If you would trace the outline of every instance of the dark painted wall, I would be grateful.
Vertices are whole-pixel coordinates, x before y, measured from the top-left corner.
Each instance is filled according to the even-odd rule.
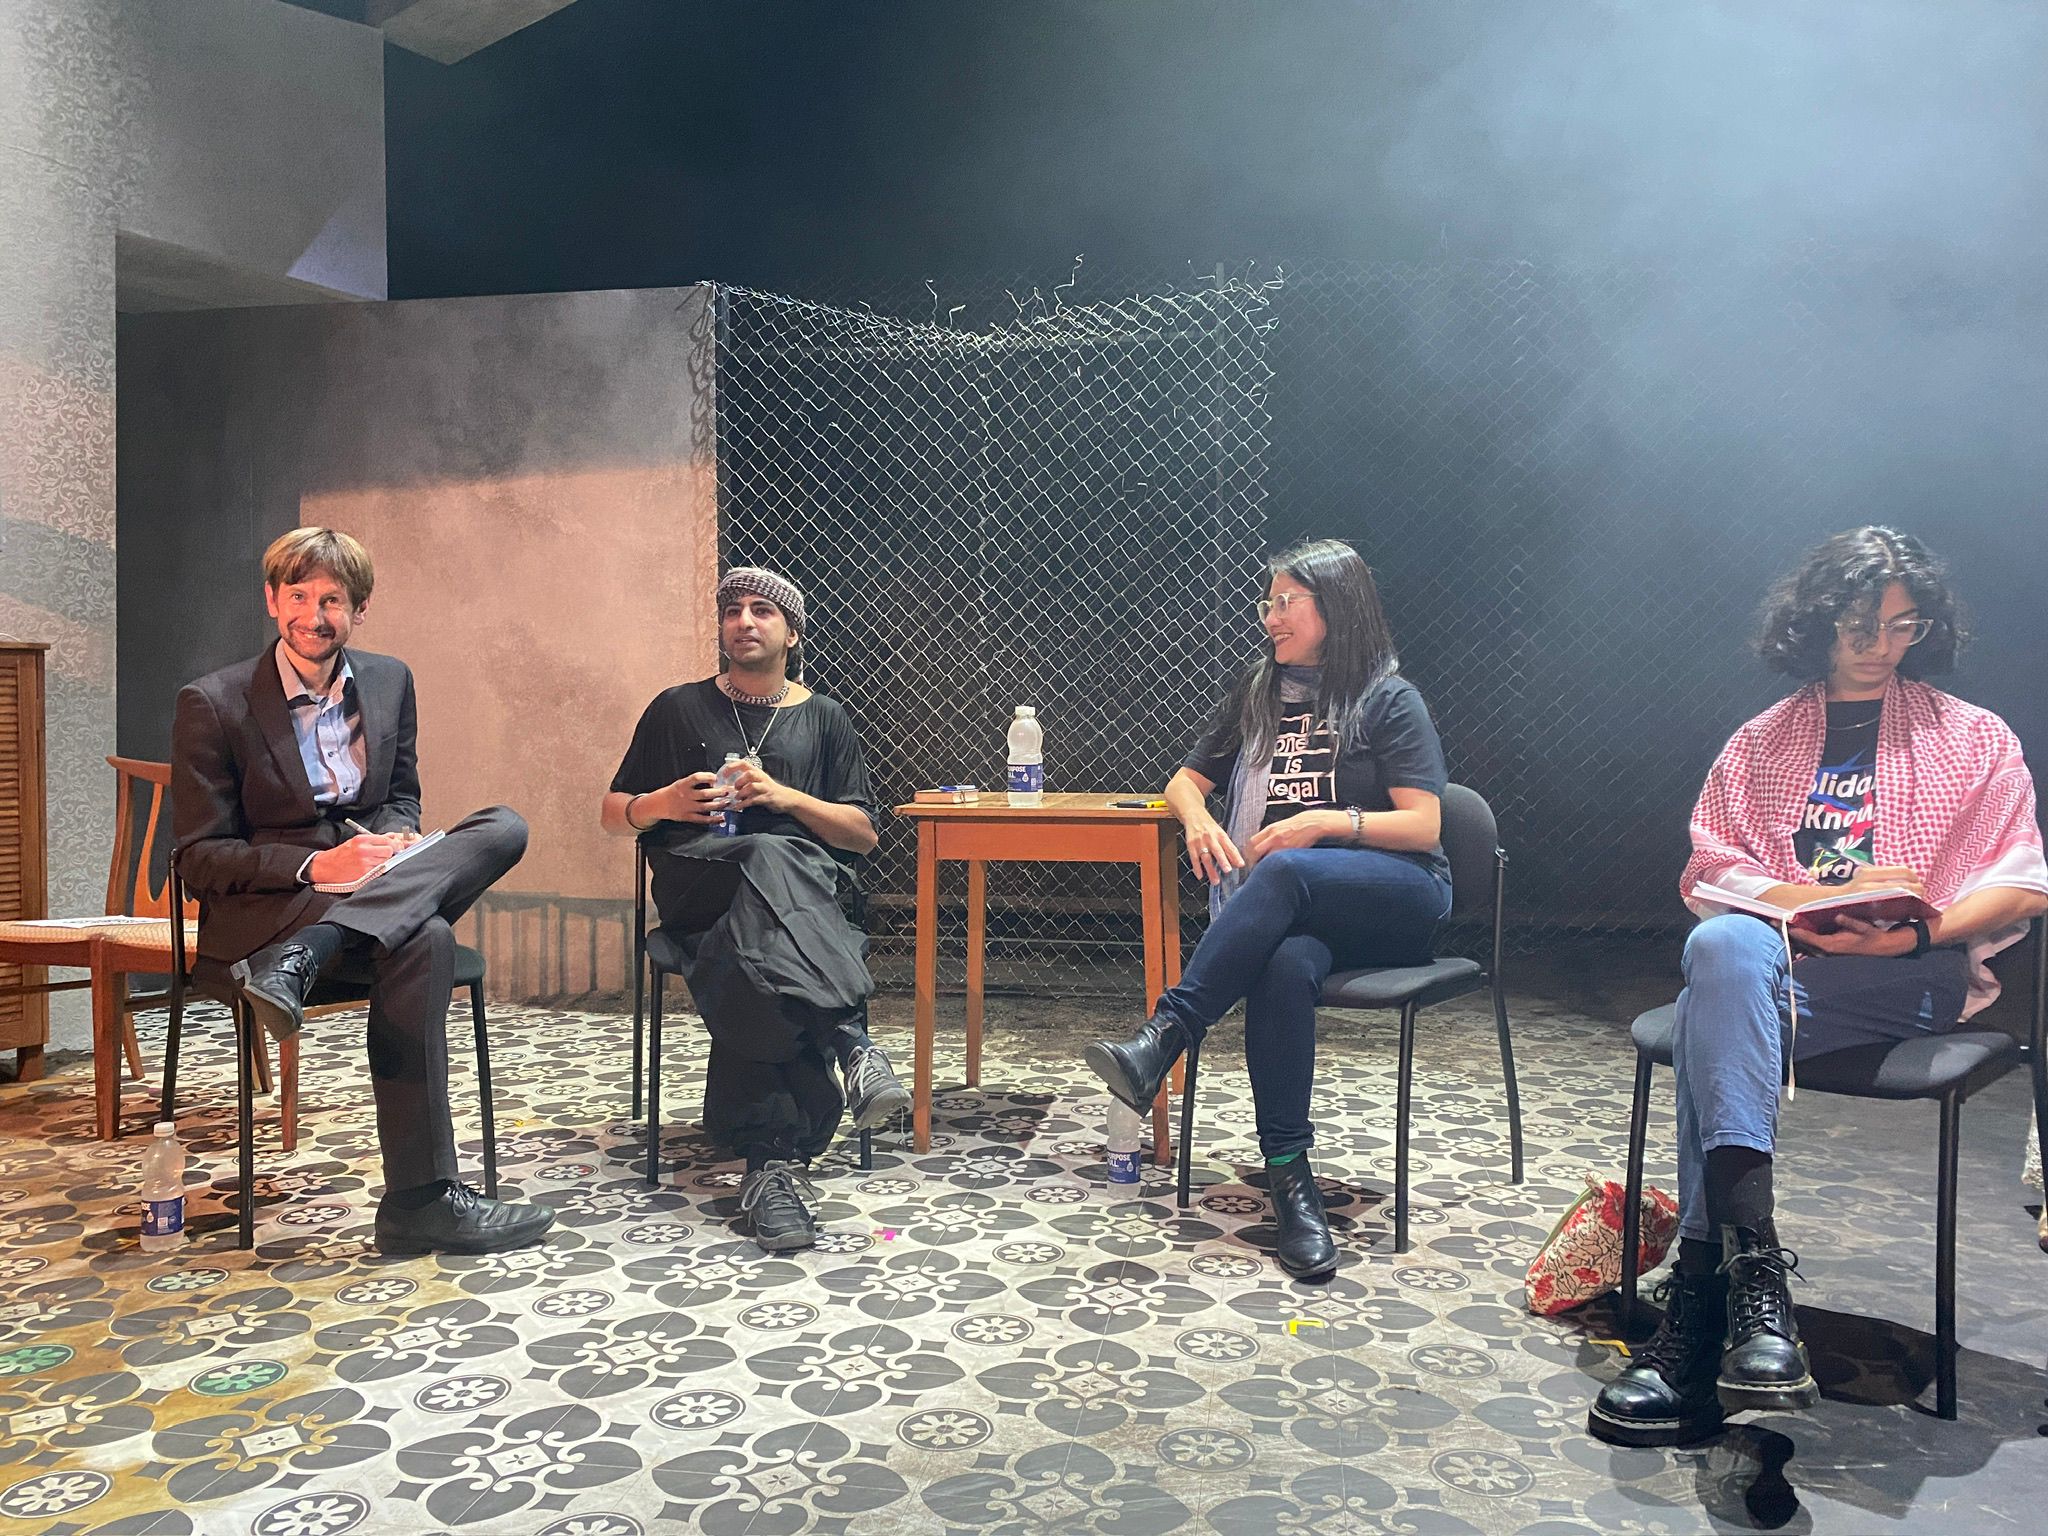
[[[1000,6],[925,0],[758,4],[745,0],[584,0],[450,69],[393,50],[387,60],[391,292],[424,294],[638,285],[714,277],[801,292],[850,272],[890,280],[980,272],[1059,274],[1076,252],[1099,264],[1174,269],[1247,259],[1505,257],[1536,262],[1723,261],[1817,238],[1917,258],[1931,269],[2019,258],[2048,235],[2041,171],[2048,140],[2048,13],[2013,0],[1715,0],[1260,0],[1020,0]]]
[[[2048,753],[2048,696],[2034,681],[2048,648],[2048,558],[2038,531],[2048,520],[2048,309],[2038,265],[2048,241],[2048,9],[2000,0],[1719,0],[1486,0],[1023,0],[999,7],[916,0],[831,5],[583,1],[453,69],[388,60],[392,291],[435,293],[718,278],[930,316],[927,277],[976,324],[1008,311],[991,273],[1049,290],[1085,255],[1078,295],[1186,280],[1223,262],[1288,268],[1273,346],[1271,532],[1352,536],[1382,568],[1404,648],[1456,741],[1459,767],[1510,803],[1519,836],[1563,857],[1597,847],[1613,862],[1576,868],[1573,904],[1679,915],[1668,882],[1683,843],[1682,809],[1725,731],[1776,690],[1744,652],[1749,620],[1768,577],[1827,532],[1869,520],[1915,529],[1952,558],[1982,638],[1955,686],[2006,714],[2040,757]]]

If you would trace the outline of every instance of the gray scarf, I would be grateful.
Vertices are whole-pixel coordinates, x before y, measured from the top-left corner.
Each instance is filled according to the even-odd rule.
[[[1223,825],[1233,844],[1243,853],[1263,822],[1267,806],[1273,744],[1270,739],[1260,743],[1242,742],[1229,787]],[[1285,705],[1312,702],[1318,695],[1322,674],[1321,666],[1281,666],[1279,698]],[[1209,901],[1212,920],[1238,890],[1246,872],[1240,869],[1227,871],[1223,879],[1210,888]]]

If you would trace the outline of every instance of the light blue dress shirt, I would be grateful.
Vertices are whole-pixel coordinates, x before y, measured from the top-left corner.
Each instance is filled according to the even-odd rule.
[[[310,692],[285,654],[285,643],[277,642],[276,660],[301,759],[317,806],[353,804],[365,777],[366,753],[361,714],[349,661],[345,652],[324,696]]]

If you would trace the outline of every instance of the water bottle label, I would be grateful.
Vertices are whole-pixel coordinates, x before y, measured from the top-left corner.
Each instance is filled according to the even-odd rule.
[[[1007,788],[1010,793],[1023,793],[1032,794],[1042,792],[1043,780],[1043,768],[1042,764],[1012,764],[1008,765]]]
[[[1109,1151],[1107,1157],[1109,1182],[1117,1184],[1137,1184],[1139,1180],[1140,1153],[1134,1149],[1127,1151]]]
[[[172,1236],[181,1233],[184,1227],[184,1196],[177,1196],[168,1200],[156,1201],[144,1201],[141,1228],[141,1236]]]

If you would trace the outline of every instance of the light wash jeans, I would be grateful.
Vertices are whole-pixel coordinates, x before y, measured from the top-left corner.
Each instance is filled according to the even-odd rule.
[[[1681,1236],[1699,1239],[1713,1237],[1705,1206],[1705,1153],[1734,1145],[1773,1153],[1789,1023],[1785,948],[1776,924],[1744,913],[1705,919],[1689,935],[1683,954],[1685,986],[1678,999],[1674,1039]],[[1800,955],[1790,968],[1799,1014],[1794,1061],[1802,1061],[1852,1047],[1899,1041],[1955,1028],[1967,994],[1970,961],[1962,949],[1940,948],[1912,958]]]

